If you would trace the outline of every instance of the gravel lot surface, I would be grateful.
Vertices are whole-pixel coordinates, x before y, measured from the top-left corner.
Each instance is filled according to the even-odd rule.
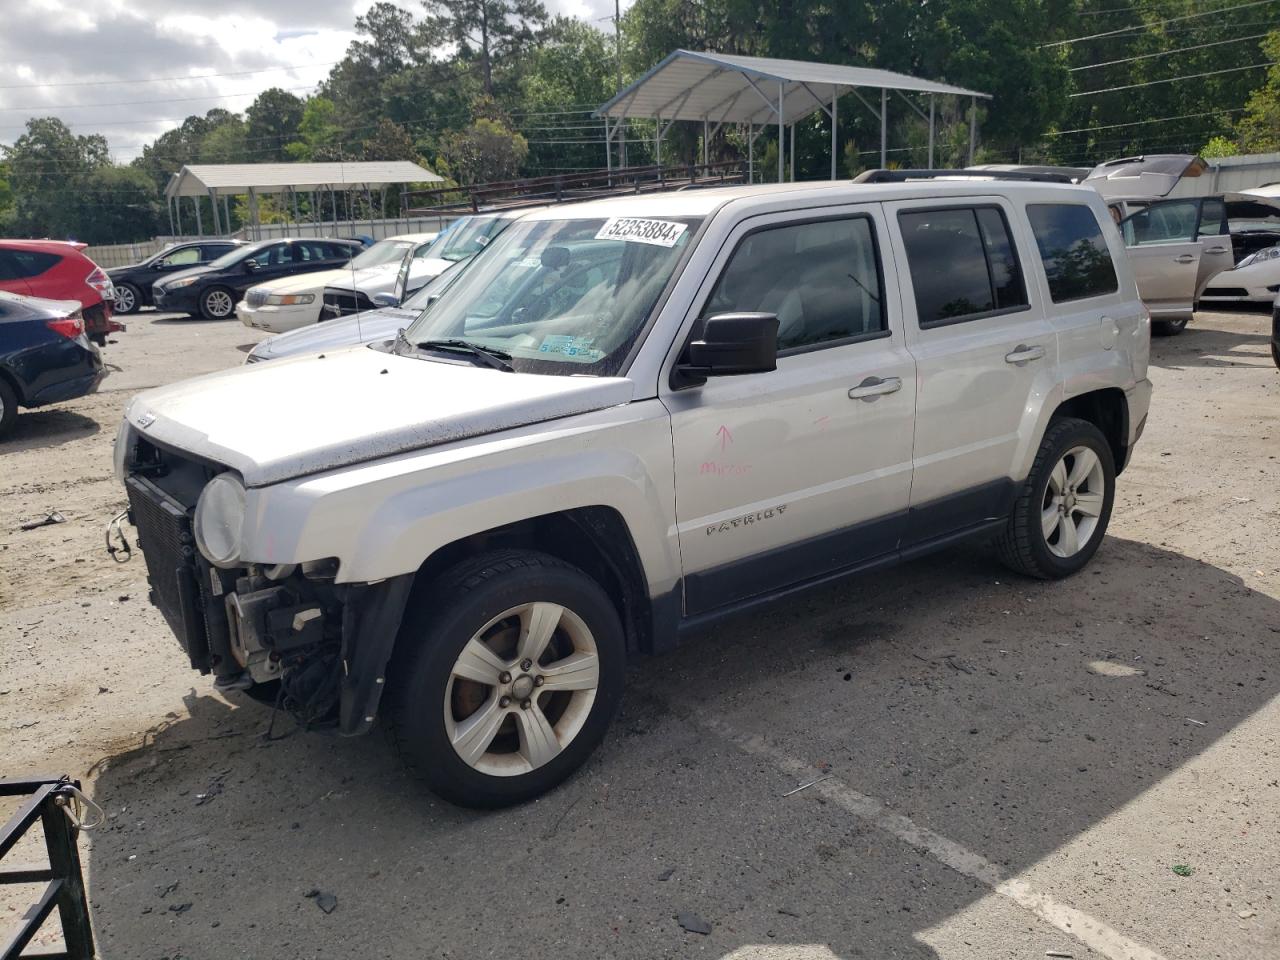
[[[189,668],[158,613],[148,605],[142,559],[115,565],[103,550],[103,526],[125,501],[111,474],[111,444],[124,402],[137,390],[237,364],[256,335],[235,322],[211,323],[144,312],[105,351],[114,371],[98,395],[21,417],[16,436],[0,444],[0,776],[49,770],[81,776],[109,820],[82,840],[100,954],[105,958],[714,957],[804,960],[835,958],[1277,958],[1280,949],[1280,376],[1268,354],[1264,313],[1202,313],[1183,336],[1153,342],[1154,407],[1134,463],[1122,477],[1109,535],[1092,566],[1067,582],[1035,583],[1009,574],[980,546],[960,548],[803,597],[719,626],[666,657],[632,663],[626,701],[606,744],[580,774],[538,803],[483,815],[446,806],[403,777],[381,736],[346,741],[292,732],[287,719],[264,741],[270,713],[239,695],[226,699]],[[0,939],[26,906],[0,899]],[[60,509],[67,523],[19,532],[48,509]],[[316,889],[337,899],[331,913],[319,909]]]

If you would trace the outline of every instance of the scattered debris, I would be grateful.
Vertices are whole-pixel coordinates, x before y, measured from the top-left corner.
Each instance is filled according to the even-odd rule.
[[[214,780],[205,792],[196,795],[196,806],[203,805],[209,802],[224,791],[224,784],[219,780]]]
[[[663,871],[657,878],[659,882],[664,882],[670,879],[676,872],[674,866]]]
[[[66,522],[66,518],[59,512],[55,510],[51,510],[46,513],[45,517],[39,520],[26,522],[20,525],[20,529],[24,531],[34,530],[41,527],[58,524]]]
[[[695,914],[682,912],[677,915],[677,922],[682,928],[688,932],[703,935],[709,935],[712,931],[711,925]]]
[[[779,908],[777,911],[779,914],[795,918],[800,918],[801,915],[797,912],[784,908]]]
[[[159,897],[162,899],[166,897],[177,889],[179,885],[179,881],[174,881],[169,884],[159,892]]]
[[[1256,916],[1256,912],[1252,909],[1247,909],[1238,911],[1237,916],[1243,920],[1252,918]]]
[[[171,904],[168,908],[168,910],[173,913],[180,915],[190,910],[193,905],[191,902],[183,902],[185,903]]]
[[[1193,870],[1189,865],[1181,864],[1172,865],[1172,872],[1181,877],[1188,877],[1193,874]]]
[[[1145,676],[1147,671],[1113,661],[1103,660],[1095,660],[1086,664],[1086,668],[1089,672],[1099,676],[1115,678],[1139,676]]]
[[[305,898],[314,899],[318,907],[326,914],[332,913],[336,907],[337,903],[337,899],[336,895],[322,891],[317,888],[314,888],[305,894]]]
[[[1062,958],[1062,960],[1073,960],[1074,955],[1072,953],[1060,951],[1046,951],[1045,956],[1049,958]]]
[[[827,775],[808,782],[783,794],[782,797],[788,797],[816,784],[833,778],[829,775]]]
[[[1206,726],[1208,722],[1196,720],[1189,717],[1184,718],[1186,722],[1199,726]]]

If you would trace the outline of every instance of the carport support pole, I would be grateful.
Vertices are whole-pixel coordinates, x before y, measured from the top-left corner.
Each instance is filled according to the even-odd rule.
[[[296,188],[291,187],[290,191],[292,203],[292,207],[293,221],[296,228],[298,225],[299,218],[297,196]]]
[[[197,236],[203,236],[202,219],[200,205],[200,199],[197,195],[192,197],[195,212],[197,225]]]
[[[229,210],[229,197],[226,195],[222,195],[224,219],[228,236],[231,234],[231,220]]]
[[[796,123],[790,124],[790,155],[789,159],[790,173],[789,179],[792,183],[796,180],[795,171],[795,151]]]
[[[927,165],[929,169],[934,169],[935,133],[935,101],[934,96],[931,92],[929,95],[929,119],[928,142],[928,158]]]
[[[777,182],[782,183],[784,179],[785,130],[783,108],[783,83],[779,80],[778,87],[777,120],[778,124],[778,148],[777,171]]]
[[[211,208],[213,219],[213,230],[215,236],[222,236],[222,231],[220,227],[217,199],[214,189],[210,188],[208,192],[211,204]]]
[[[887,162],[887,89],[882,87],[881,96],[880,125],[880,169],[886,168]]]
[[[171,218],[176,210],[176,231],[175,236],[178,237],[182,236],[181,212],[180,197],[176,197],[172,199]]]
[[[174,217],[173,201],[172,198],[167,198],[167,205],[170,227],[170,236],[176,236]]]
[[[709,156],[708,135],[709,131],[708,120],[706,116],[703,117],[703,159],[704,175],[708,172],[704,169],[709,166]]]
[[[655,128],[655,151],[654,158],[655,164],[661,171],[661,153],[662,123],[661,116],[657,114]],[[659,179],[661,179],[661,175],[659,171]]]
[[[972,165],[974,161],[976,142],[976,97],[971,97],[969,124],[970,129],[968,159],[968,165]]]
[[[333,227],[333,231],[336,235],[337,229],[337,222],[338,218],[337,207],[337,200],[336,189],[331,187],[331,194]]]
[[[838,91],[833,87],[833,94],[831,104],[831,137],[830,180],[837,180],[837,111]]]
[[[254,187],[250,187],[248,191],[251,219],[253,230],[253,235],[255,240],[260,240],[261,236],[259,212],[256,190]]]
[[[748,142],[748,184],[754,184],[754,123],[749,121],[747,134]]]

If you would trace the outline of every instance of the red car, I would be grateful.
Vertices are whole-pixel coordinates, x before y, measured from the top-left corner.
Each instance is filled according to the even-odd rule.
[[[104,347],[108,333],[125,330],[124,325],[112,319],[114,303],[114,288],[107,274],[82,252],[87,244],[48,240],[0,240],[0,290],[31,296],[63,301],[74,300],[80,303],[86,331],[90,339]]]

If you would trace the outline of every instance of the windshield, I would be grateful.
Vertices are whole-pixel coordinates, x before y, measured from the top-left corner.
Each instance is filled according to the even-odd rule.
[[[423,253],[421,257],[442,259],[456,262],[471,257],[497,236],[514,220],[506,218],[477,216],[469,218],[460,225],[444,234]]]
[[[233,265],[267,247],[266,243],[251,245],[241,246],[236,248],[208,263],[207,267],[211,270],[222,269]]]
[[[414,245],[413,241],[407,240],[384,240],[376,243],[359,254],[349,262],[348,267],[354,270],[400,261],[408,250]]]
[[[405,337],[414,345],[430,340],[462,339],[484,348],[509,354],[516,371],[565,375],[616,375],[701,221],[689,218],[666,219],[601,218],[545,221],[517,221],[451,281],[445,294],[413,322]]]

